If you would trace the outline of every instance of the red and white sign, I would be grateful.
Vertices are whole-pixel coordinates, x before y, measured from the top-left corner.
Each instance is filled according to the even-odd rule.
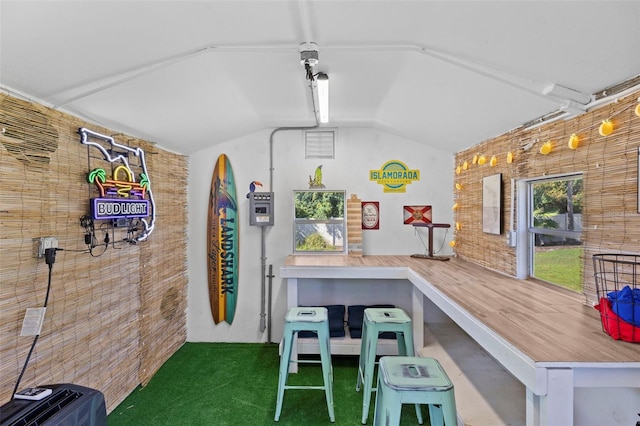
[[[362,202],[362,229],[375,230],[379,230],[379,202]]]

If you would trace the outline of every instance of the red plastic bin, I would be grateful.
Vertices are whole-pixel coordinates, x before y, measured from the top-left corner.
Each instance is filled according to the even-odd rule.
[[[603,330],[614,339],[634,343],[640,343],[640,318],[636,318],[640,301],[635,299],[613,299],[617,303],[617,307],[612,305],[612,297],[622,294],[623,288],[629,294],[630,289],[632,294],[640,293],[640,255],[624,254],[599,254],[593,255],[594,273],[597,295],[599,303],[595,307],[600,313]]]

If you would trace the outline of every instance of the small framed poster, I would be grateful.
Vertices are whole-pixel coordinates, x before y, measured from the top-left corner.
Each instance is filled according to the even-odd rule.
[[[432,207],[430,206],[420,205],[422,206],[404,206],[404,224],[412,224],[421,223],[423,224],[432,222]]]
[[[364,201],[361,203],[362,211],[362,230],[379,230],[379,202],[375,201]]]
[[[483,228],[483,232],[487,233],[500,235],[502,231],[501,221],[502,205],[502,186],[501,173],[482,178],[482,206]]]

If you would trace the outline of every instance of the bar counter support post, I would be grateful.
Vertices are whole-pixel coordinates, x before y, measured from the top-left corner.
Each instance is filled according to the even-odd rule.
[[[298,278],[287,278],[287,312],[290,308],[298,306]],[[297,343],[298,339],[297,335],[296,335],[293,342],[291,355],[290,359],[293,361],[298,361],[298,347]],[[289,368],[289,373],[298,373],[298,362],[291,362]]]

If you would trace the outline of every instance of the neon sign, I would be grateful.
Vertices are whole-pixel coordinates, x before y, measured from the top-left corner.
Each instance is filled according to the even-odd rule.
[[[88,182],[95,184],[99,192],[100,197],[92,199],[91,208],[93,220],[131,218],[139,218],[144,226],[141,232],[135,237],[135,241],[145,241],[154,229],[156,209],[144,155],[144,151],[140,148],[134,148],[116,143],[112,137],[100,134],[84,128],[79,128],[78,132],[81,136],[81,144],[94,147],[100,151],[104,159],[112,163],[122,163],[113,169],[113,176],[109,180],[105,170],[101,168],[93,169],[87,176]],[[132,155],[138,158],[142,171],[137,182],[129,164],[129,157]],[[95,141],[96,139],[109,144],[110,148],[105,148],[102,143]]]
[[[122,200],[102,198],[94,198],[91,205],[92,216],[94,220],[129,218],[141,218],[149,216],[149,202],[146,200],[130,200],[122,199]]]

